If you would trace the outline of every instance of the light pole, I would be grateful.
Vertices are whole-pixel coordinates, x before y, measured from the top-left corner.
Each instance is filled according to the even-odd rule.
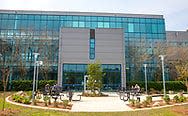
[[[37,69],[36,78],[36,90],[37,92],[38,84],[38,75],[39,71],[38,70],[39,70],[39,66],[40,66],[44,63],[41,61],[36,61],[37,68],[36,66]]]
[[[164,69],[164,59],[165,55],[159,55],[160,59],[161,57],[162,65],[162,69],[163,81],[163,86],[164,92],[164,96],[165,98],[166,94],[165,82]]]
[[[35,83],[36,69],[36,61],[39,54],[40,53],[33,53],[34,57],[34,71],[33,80],[33,84],[32,97],[32,102],[34,105],[35,95]]]
[[[147,87],[147,72],[146,74],[147,69],[146,71],[147,64],[143,64],[145,69],[145,84],[146,94],[148,94],[148,93],[147,90],[148,92]]]

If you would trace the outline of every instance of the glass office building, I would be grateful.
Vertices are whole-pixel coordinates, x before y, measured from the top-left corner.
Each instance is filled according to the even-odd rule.
[[[148,54],[152,55],[154,47],[156,42],[166,40],[165,27],[164,19],[162,15],[129,14],[111,13],[68,12],[48,11],[28,11],[0,10],[0,37],[1,51],[0,49],[1,57],[1,67],[5,61],[11,68],[11,80],[26,79],[32,79],[33,75],[33,63],[34,59],[33,54],[35,52],[41,53],[37,60],[42,60],[44,63],[44,65],[40,67],[39,74],[39,79],[52,79],[57,80],[62,77],[58,77],[59,40],[60,38],[62,28],[66,28],[87,29],[94,30],[99,28],[102,29],[122,29],[123,31],[125,67],[126,82],[130,81],[139,80],[145,80],[142,78],[135,78],[135,66],[132,54],[132,49],[141,47],[140,43],[147,43],[143,45],[147,50]],[[62,84],[73,84],[78,85],[82,84],[83,78],[86,73],[87,64],[78,62],[80,63],[67,63],[63,64],[63,74]],[[108,87],[115,88],[121,84],[121,78],[122,68],[121,64],[112,64],[102,64],[103,71],[105,72],[105,76],[102,82]],[[91,36],[88,42],[90,46],[88,51],[90,51],[89,56],[92,61],[96,57],[95,50],[97,49],[95,46],[95,38]],[[144,62],[150,64],[150,67],[148,67],[148,78],[152,79],[155,65],[157,61],[156,62],[155,58]],[[141,72],[143,71],[142,65],[140,66]],[[144,77],[144,75],[140,75],[140,77]],[[78,41],[72,41],[73,43]]]

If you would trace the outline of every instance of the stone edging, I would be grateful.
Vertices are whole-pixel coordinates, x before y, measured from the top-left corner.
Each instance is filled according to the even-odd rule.
[[[41,109],[50,110],[63,111],[69,112],[71,111],[67,109],[53,108],[43,107],[39,106],[29,105],[18,103],[10,101],[9,99],[11,96],[11,95],[6,98],[6,102],[16,105],[25,107],[34,108]]]

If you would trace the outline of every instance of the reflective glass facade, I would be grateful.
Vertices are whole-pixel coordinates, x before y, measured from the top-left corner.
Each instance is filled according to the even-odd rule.
[[[33,53],[36,52],[40,53],[39,60],[43,60],[44,64],[40,69],[39,74],[39,79],[57,79],[58,48],[59,33],[61,28],[87,28],[91,29],[102,28],[124,28],[125,54],[127,73],[127,80],[130,81],[132,80],[132,73],[134,73],[134,66],[131,59],[129,46],[135,47],[139,47],[137,45],[141,39],[145,39],[147,42],[147,48],[150,49],[152,55],[152,50],[156,41],[162,41],[166,39],[165,30],[165,26],[163,17],[158,15],[154,16],[142,15],[122,15],[109,14],[107,13],[103,15],[102,13],[97,14],[90,14],[68,13],[50,12],[46,12],[34,11],[36,12],[28,11],[27,12],[21,11],[0,11],[0,42],[1,46],[7,46],[10,48],[6,54],[4,54],[3,50],[0,51],[3,56],[5,56],[5,60],[11,64],[12,70],[11,79],[18,79],[23,78],[32,79],[33,71]],[[64,72],[75,72],[70,75],[79,75],[74,78],[82,78],[85,70],[86,65],[75,64],[73,65],[64,65],[65,68]],[[113,80],[115,76],[117,77],[122,75],[117,72],[113,72],[110,67],[111,72],[106,74],[106,78],[110,75],[115,75],[109,77],[113,79],[112,80],[108,79],[104,80],[104,82],[109,82],[119,83],[119,80]],[[90,38],[90,58],[93,59],[95,58],[94,53],[94,40],[96,39]],[[24,66],[27,72],[21,78],[21,73]],[[151,67],[148,71],[148,77],[152,76],[152,72],[153,68]],[[154,66],[156,60],[147,61]],[[81,68],[73,69],[78,66],[83,67]],[[82,81],[76,79],[75,83]],[[104,68],[102,69],[107,70],[108,68]],[[48,74],[46,76],[45,70]],[[64,73],[65,76],[69,74]]]
[[[87,74],[86,69],[87,71],[87,64],[64,64],[63,67],[63,83],[64,87],[73,86],[73,84],[75,88],[80,90],[83,89],[83,76]],[[108,90],[109,88],[112,89],[117,89],[121,84],[121,66],[117,64],[103,64],[102,67],[104,75],[103,80],[104,87],[102,88]]]

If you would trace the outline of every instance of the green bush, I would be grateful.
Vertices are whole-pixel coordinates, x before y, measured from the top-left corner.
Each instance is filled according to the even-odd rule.
[[[147,96],[146,99],[146,100],[150,105],[152,102],[152,96]]]
[[[176,94],[173,98],[173,99],[176,103],[180,102],[178,94],[177,96]]]
[[[63,106],[66,108],[68,106],[69,102],[69,100],[63,100]]]
[[[180,81],[166,81],[165,83],[166,87],[166,91],[172,90],[173,91],[182,91],[182,90],[186,91],[187,88],[186,87],[184,82]],[[163,87],[163,82],[161,81],[158,82],[150,81],[148,83],[148,90],[153,90],[153,92],[158,93],[160,91],[162,91]],[[145,82],[143,81],[139,81],[135,82],[130,82],[126,84],[130,87],[132,86],[136,86],[134,85],[137,84],[142,88],[145,88]]]
[[[16,102],[26,104],[30,104],[31,102],[30,103],[31,99],[31,96],[29,95],[25,92],[20,92],[12,95],[12,100]]]
[[[146,100],[145,99],[142,103],[144,107],[147,107],[149,104],[150,103]]]
[[[141,106],[141,105],[140,101],[136,100],[135,105],[136,108],[140,108]]]
[[[133,99],[129,99],[129,101],[130,105],[134,107],[135,105],[135,101],[137,101]]]
[[[32,89],[32,81],[30,80],[16,80],[12,81],[12,90],[15,91],[31,91]]]
[[[22,103],[26,104],[30,104],[30,100],[32,100],[28,97],[23,97],[22,102]]]
[[[169,95],[165,95],[163,98],[163,99],[167,105],[168,103],[169,105],[170,99]]]
[[[186,101],[186,97],[184,96],[180,96],[179,99],[180,102],[185,102]]]
[[[45,106],[47,106],[47,101],[51,98],[48,96],[43,96],[43,101],[44,99]],[[49,105],[50,105],[50,104],[49,103]]]
[[[12,82],[12,91],[31,91],[32,90],[33,82],[32,80],[15,80],[13,81]],[[39,82],[38,89],[40,90],[44,89],[45,85],[48,84],[52,86],[53,85],[56,83],[56,80],[40,80]]]

